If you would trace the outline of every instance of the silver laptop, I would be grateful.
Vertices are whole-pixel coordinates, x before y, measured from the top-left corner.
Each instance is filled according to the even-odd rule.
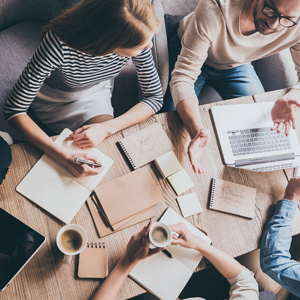
[[[291,130],[288,138],[285,134],[284,128],[280,133],[271,130],[273,123],[271,116],[271,112],[274,102],[264,102],[262,103],[247,104],[225,105],[215,106],[211,108],[212,114],[223,156],[224,162],[228,166],[258,171],[262,172],[296,167],[300,165],[300,147],[295,130]]]

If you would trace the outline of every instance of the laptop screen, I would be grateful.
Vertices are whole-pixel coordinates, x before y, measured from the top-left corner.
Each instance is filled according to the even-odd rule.
[[[2,209],[0,207],[0,291],[4,289],[8,284],[32,257],[45,241],[45,237],[40,234],[11,215]]]

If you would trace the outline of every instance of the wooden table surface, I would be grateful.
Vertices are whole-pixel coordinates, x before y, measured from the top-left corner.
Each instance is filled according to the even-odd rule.
[[[260,173],[233,168],[225,167],[222,162],[209,108],[214,105],[225,105],[239,103],[252,103],[256,101],[275,101],[284,91],[276,91],[271,93],[246,97],[200,106],[199,110],[203,126],[210,129],[212,136],[211,141],[205,150],[201,160],[205,173],[201,175],[193,173],[187,154],[187,149],[190,139],[186,129],[175,111],[153,116],[144,122],[121,131],[104,140],[97,148],[114,160],[114,164],[102,180],[100,185],[133,171],[127,161],[116,145],[116,141],[156,122],[160,122],[175,147],[175,154],[195,184],[194,188],[184,194],[196,191],[204,212],[187,218],[189,222],[205,230],[215,246],[235,257],[258,248],[261,235],[266,221],[273,213],[276,201],[282,197],[289,178],[292,174],[291,170]],[[15,188],[42,155],[41,151],[27,143],[11,145],[13,161],[6,179],[0,187],[0,207],[7,211],[45,236],[46,242],[36,255],[13,281],[4,292],[0,293],[0,298],[4,300],[47,299],[52,300],[67,299],[90,299],[103,280],[79,279],[77,275],[78,257],[74,257],[70,265],[63,265],[62,260],[63,256],[56,247],[55,239],[58,231],[64,224],[16,192]],[[257,189],[255,216],[252,220],[207,209],[209,197],[211,181],[213,177],[219,178],[252,187]],[[149,222],[143,222],[136,225],[101,239],[108,245],[109,255],[109,270],[111,271],[120,258],[130,237]],[[166,179],[162,179],[154,164],[150,163],[146,167],[154,174],[165,201],[155,207],[157,219],[167,206],[180,213],[175,194]],[[87,231],[89,241],[100,241],[85,203],[71,222],[83,226]],[[116,299],[128,299],[146,291],[129,278],[127,278]],[[300,217],[294,225],[294,233],[300,233]]]

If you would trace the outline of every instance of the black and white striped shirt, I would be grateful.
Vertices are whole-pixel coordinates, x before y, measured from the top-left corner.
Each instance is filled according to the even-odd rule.
[[[104,56],[95,56],[83,53],[71,48],[58,38],[56,34],[49,30],[44,37],[38,49],[24,70],[10,93],[4,109],[4,116],[6,121],[17,115],[26,114],[28,108],[40,89],[44,82],[52,88],[68,92],[73,92],[85,90],[105,80],[115,78],[129,59],[118,55],[113,52]],[[140,101],[146,105],[155,113],[162,107],[163,101],[163,96],[160,81],[152,59],[151,49],[147,49],[135,57],[131,57],[136,69],[139,83],[143,93],[143,99]]]

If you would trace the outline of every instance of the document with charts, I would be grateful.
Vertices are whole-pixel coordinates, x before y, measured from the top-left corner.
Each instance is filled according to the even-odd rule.
[[[113,160],[95,148],[85,150],[80,148],[73,143],[64,140],[73,132],[68,129],[64,129],[55,142],[62,148],[70,152],[83,153],[88,153],[97,156],[105,168],[98,175],[79,178],[74,176],[63,166],[46,154],[44,154],[41,158],[33,167],[17,187],[16,190],[21,194],[47,211],[65,223],[69,224],[83,204],[87,199],[93,190],[98,184],[112,165]]]

